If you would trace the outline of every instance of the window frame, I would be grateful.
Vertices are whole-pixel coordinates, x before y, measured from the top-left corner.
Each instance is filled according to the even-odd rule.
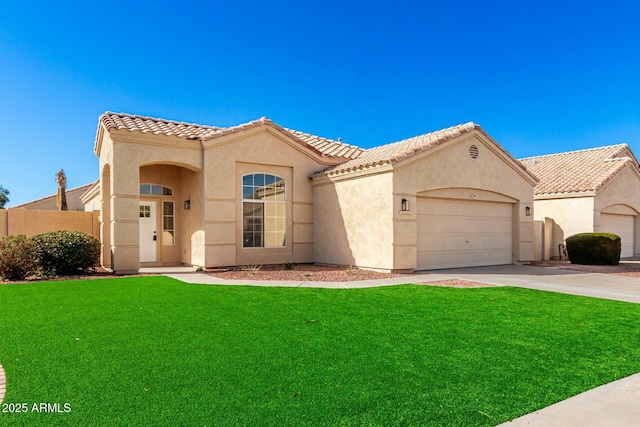
[[[241,178],[242,214],[242,249],[279,249],[288,247],[287,236],[287,183],[285,177],[269,173],[256,172],[243,174]],[[273,245],[273,242],[278,242],[281,238],[282,244]],[[283,191],[277,191],[281,187]]]

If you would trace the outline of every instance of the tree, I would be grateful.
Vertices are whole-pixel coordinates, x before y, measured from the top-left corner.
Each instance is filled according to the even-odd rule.
[[[4,207],[9,201],[8,195],[11,193],[1,185],[0,186],[0,209],[4,209]]]

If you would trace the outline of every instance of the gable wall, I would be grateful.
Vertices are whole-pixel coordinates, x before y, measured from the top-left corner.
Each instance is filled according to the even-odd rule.
[[[313,262],[313,192],[308,176],[326,167],[315,158],[307,154],[307,150],[268,128],[262,128],[257,131],[212,141],[211,145],[205,147],[204,160],[204,222],[206,253],[206,266],[219,266],[282,263],[290,262],[303,263]],[[268,173],[284,177],[286,182],[287,245],[282,248],[242,248],[242,175],[250,173]]]
[[[640,253],[640,177],[635,168],[630,165],[628,165],[610,182],[603,186],[596,194],[594,209],[594,227],[595,231],[600,231],[601,218],[601,214],[605,212],[629,215],[634,215],[634,228],[633,232],[634,236],[633,253],[636,254]]]
[[[488,141],[480,134],[475,132],[457,141],[417,156],[406,164],[400,163],[394,171],[393,187],[395,250],[395,268],[399,270],[415,268],[417,224],[417,196],[424,196],[467,200],[507,202],[513,204],[514,245],[514,261],[528,261],[534,258],[534,245],[533,216],[525,216],[525,207],[533,207],[533,184],[523,176],[517,165],[512,165],[492,142]],[[403,197],[410,201],[410,212],[401,212],[400,205]],[[470,145],[475,145],[478,149],[478,156],[474,160],[470,155]]]

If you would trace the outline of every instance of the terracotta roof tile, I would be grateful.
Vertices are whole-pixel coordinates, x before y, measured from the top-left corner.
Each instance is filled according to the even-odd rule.
[[[595,191],[611,179],[627,165],[632,164],[638,167],[637,161],[626,143],[609,146],[520,159],[521,163],[531,172],[541,180],[534,189],[534,195],[586,192]]]
[[[340,142],[285,128],[264,117],[250,122],[227,128],[186,123],[127,114],[107,112],[100,116],[99,120],[108,131],[113,128],[126,130],[178,136],[204,141],[213,139],[234,133],[261,126],[268,125],[286,134],[303,145],[323,156],[348,160],[356,158],[364,151],[360,148]]]
[[[426,151],[450,141],[458,137],[474,130],[478,130],[490,138],[478,125],[472,122],[466,123],[418,136],[392,143],[372,148],[363,152],[361,155],[354,159],[332,167],[312,176],[315,177],[325,174],[330,174],[343,173],[355,170],[382,164],[392,164],[401,161],[421,152]],[[510,157],[509,153],[496,143],[499,148]]]
[[[131,131],[148,132],[156,134],[174,135],[194,139],[201,139],[221,128],[213,126],[208,126],[174,121],[121,113],[116,113],[106,112],[99,117],[108,132],[111,128],[123,129]]]

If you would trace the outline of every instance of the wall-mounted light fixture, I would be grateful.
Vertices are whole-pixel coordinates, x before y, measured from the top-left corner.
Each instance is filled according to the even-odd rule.
[[[401,211],[404,212],[408,212],[410,209],[410,203],[408,199],[403,198],[401,202]]]
[[[531,216],[531,207],[527,206],[525,208],[525,215],[527,216]]]
[[[190,199],[184,201],[184,210],[190,210]]]

